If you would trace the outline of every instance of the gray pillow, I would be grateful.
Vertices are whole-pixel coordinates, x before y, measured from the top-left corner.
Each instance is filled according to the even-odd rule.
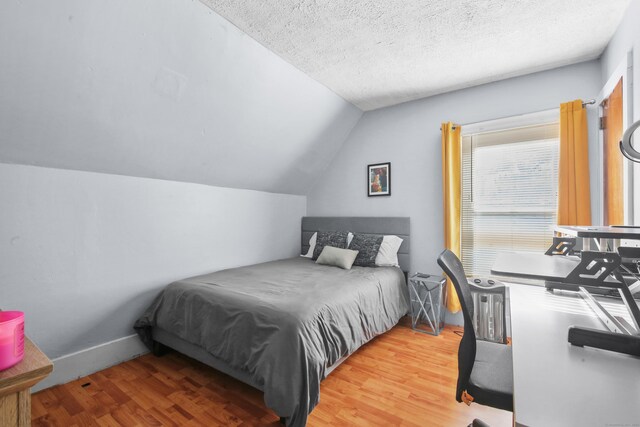
[[[323,232],[318,232],[316,240],[316,246],[315,246],[312,259],[315,260],[318,258],[322,251],[325,246],[332,246],[336,248],[347,248],[347,241],[348,231],[325,231]]]
[[[353,265],[360,266],[375,266],[375,261],[382,242],[384,237],[383,235],[369,234],[355,234],[348,248],[359,252]]]
[[[359,252],[353,250],[338,248],[330,246],[325,246],[320,255],[316,261],[317,264],[336,266],[345,269],[350,269]]]

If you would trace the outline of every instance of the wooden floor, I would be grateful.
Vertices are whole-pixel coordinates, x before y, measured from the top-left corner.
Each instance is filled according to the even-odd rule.
[[[219,426],[280,426],[277,415],[265,407],[261,392],[180,354],[172,352],[160,358],[148,354],[70,383],[34,394],[32,400],[32,420],[33,426]],[[456,402],[454,397],[457,374],[457,350],[460,337],[453,332],[460,329],[448,327],[437,337],[421,334],[402,324],[362,347],[326,379],[321,385],[321,401],[310,416],[308,426],[467,426],[476,416],[494,427],[511,425],[511,413],[473,404],[469,407]]]

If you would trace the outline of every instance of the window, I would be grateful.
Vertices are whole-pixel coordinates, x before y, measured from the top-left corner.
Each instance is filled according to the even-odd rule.
[[[516,251],[542,253],[552,244],[553,231],[556,224],[559,150],[559,125],[556,118],[554,123],[535,124],[522,127],[462,134],[462,174],[461,253],[465,270],[472,276],[485,276],[490,274],[491,267],[498,253]]]

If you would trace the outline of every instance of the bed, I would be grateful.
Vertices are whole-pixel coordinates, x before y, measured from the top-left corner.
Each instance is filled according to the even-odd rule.
[[[408,310],[408,299],[405,274],[409,271],[409,218],[387,217],[303,217],[301,231],[302,253],[307,253],[310,236],[317,231],[349,230],[354,233],[381,234],[394,234],[404,239],[398,254],[399,267],[353,267],[349,270],[317,264],[309,258],[298,257],[220,271],[174,282],[163,290],[134,326],[146,345],[157,350],[161,346],[167,346],[215,368],[264,392],[265,404],[281,417],[287,426],[300,427],[305,425],[308,415],[319,401],[321,381],[346,358],[374,337],[391,329]]]

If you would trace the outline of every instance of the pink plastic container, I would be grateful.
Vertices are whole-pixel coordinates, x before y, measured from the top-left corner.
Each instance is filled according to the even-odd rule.
[[[20,311],[0,311],[0,371],[10,368],[21,361],[24,356],[24,313]]]

